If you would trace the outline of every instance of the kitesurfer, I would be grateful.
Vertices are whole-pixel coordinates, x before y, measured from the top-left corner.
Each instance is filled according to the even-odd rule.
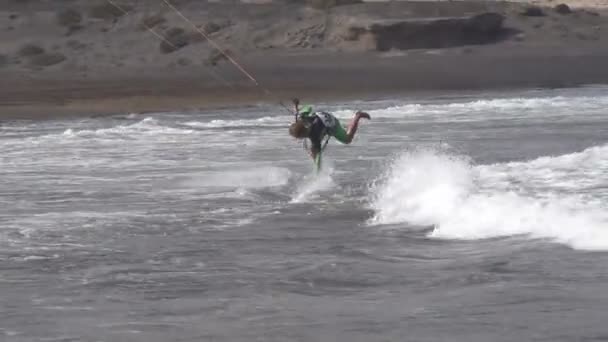
[[[289,134],[297,139],[309,139],[311,143],[309,153],[319,169],[321,153],[325,147],[330,137],[334,137],[338,141],[343,144],[350,144],[354,137],[358,128],[360,118],[368,119],[372,119],[368,113],[361,111],[356,112],[346,131],[339,120],[332,114],[324,111],[317,111],[313,110],[312,106],[306,105],[299,109],[299,99],[294,99],[294,103],[296,110],[296,121],[289,126]]]

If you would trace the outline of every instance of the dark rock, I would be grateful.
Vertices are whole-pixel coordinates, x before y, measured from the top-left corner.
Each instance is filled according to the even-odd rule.
[[[39,55],[33,56],[29,59],[29,64],[33,66],[42,67],[50,66],[58,64],[67,59],[63,54],[59,53],[44,53]]]
[[[525,16],[536,17],[538,17],[545,16],[545,15],[543,11],[540,7],[536,6],[528,6],[521,14]]]
[[[374,37],[376,44],[376,49],[380,51],[387,51],[391,49],[432,49],[493,43],[507,38],[514,31],[503,28],[504,17],[500,14],[488,12],[471,17],[423,20],[407,20],[389,23],[377,23],[370,26],[369,31]],[[363,33],[359,30],[355,30],[359,34]]]
[[[203,26],[203,31],[208,34],[211,34],[219,31],[223,28],[220,25],[214,22],[209,22]]]
[[[168,38],[181,35],[185,33],[184,29],[177,27],[173,27],[175,28],[171,28],[165,32],[165,36]]]
[[[196,31],[192,31],[188,33],[187,32],[186,37],[187,39],[190,44],[198,43],[199,42],[203,42],[207,40],[204,35],[200,34],[200,32]]]
[[[565,4],[560,4],[556,6],[555,5],[554,9],[556,12],[563,15],[572,13],[572,12],[569,6]]]
[[[103,2],[90,8],[89,15],[91,18],[107,20],[114,20],[126,14],[125,12],[132,10],[132,7],[127,5],[117,3],[116,6],[111,3],[107,2]]]
[[[465,26],[467,30],[474,32],[489,34],[494,34],[500,31],[505,18],[501,15],[497,13],[493,13],[485,13],[472,17]]]
[[[178,58],[177,64],[180,66],[186,66],[191,65],[191,60],[190,60],[186,58],[180,58],[179,60]]]
[[[170,28],[165,34],[165,39],[160,44],[160,48],[161,52],[166,54],[171,53],[180,49],[186,46],[190,43],[190,36],[192,35],[186,33],[183,29],[179,28]]]
[[[218,21],[213,21],[200,26],[205,33],[208,34],[212,34],[220,31],[232,25],[232,22],[229,20],[216,20]]]
[[[18,52],[19,56],[26,57],[34,56],[42,54],[46,51],[41,47],[37,45],[31,44],[26,44],[20,48]]]
[[[85,28],[81,25],[73,25],[69,27],[65,34],[65,36],[70,36],[79,31]]]
[[[70,40],[66,42],[66,46],[73,50],[82,50],[86,48],[87,46],[87,45],[77,40]]]
[[[364,1],[360,0],[307,0],[307,4],[311,7],[317,9],[326,9],[338,6],[354,4],[362,3]]]
[[[59,25],[65,27],[70,27],[75,26],[80,24],[82,20],[82,16],[80,12],[76,10],[72,9],[67,9],[57,12],[56,16],[56,20]]]
[[[359,37],[367,31],[363,28],[359,27],[349,27],[346,33],[343,37],[346,41],[355,41],[359,40]]]
[[[214,51],[211,51],[206,61],[205,62],[206,65],[216,66],[219,62],[224,60],[228,60],[227,54],[228,55],[232,55],[232,53],[230,50],[226,50],[223,52],[216,49],[212,50]]]
[[[158,14],[154,15],[143,18],[139,25],[141,30],[144,30],[153,28],[158,25],[163,23],[167,21],[166,20],[162,15]]]
[[[173,28],[168,30],[165,34],[165,41],[164,47],[160,48],[168,52],[165,53],[172,52],[188,45],[208,40],[204,35],[197,31],[191,31],[187,32],[180,28]]]

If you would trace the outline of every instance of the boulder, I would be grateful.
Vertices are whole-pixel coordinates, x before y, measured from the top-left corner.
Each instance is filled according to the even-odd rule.
[[[554,9],[556,12],[563,15],[572,13],[572,12],[569,6],[565,4],[560,4],[556,6],[555,5]]]
[[[528,6],[521,14],[525,16],[536,17],[540,17],[545,15],[543,11],[540,7],[536,6]]]

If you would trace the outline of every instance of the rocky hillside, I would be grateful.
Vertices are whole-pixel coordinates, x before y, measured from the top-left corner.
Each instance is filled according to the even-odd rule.
[[[185,66],[215,67],[225,59],[199,32],[204,32],[225,50],[239,56],[312,52],[343,53],[427,49],[462,48],[470,52],[474,46],[504,44],[511,46],[594,46],[604,44],[608,24],[604,14],[584,9],[572,9],[565,5],[546,7],[531,7],[523,3],[489,2],[479,1],[359,3],[339,1],[290,1],[286,3],[246,4],[209,3],[190,0],[172,1],[195,26],[191,25],[161,1],[92,1],[86,0],[22,1],[12,0],[0,8],[0,70],[9,70],[26,74],[36,72],[59,70],[80,77],[155,67],[177,72]]]

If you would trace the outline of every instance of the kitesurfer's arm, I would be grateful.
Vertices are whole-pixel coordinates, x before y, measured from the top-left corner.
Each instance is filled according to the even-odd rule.
[[[300,108],[299,103],[300,105],[299,99],[295,98],[291,101],[293,101],[295,111],[296,121],[300,120],[304,120],[308,122],[309,122],[314,119],[314,111],[313,111],[311,106],[307,105],[302,108]]]
[[[295,111],[296,116],[299,112],[299,99],[297,98],[293,98],[292,102],[293,102],[295,110]]]

